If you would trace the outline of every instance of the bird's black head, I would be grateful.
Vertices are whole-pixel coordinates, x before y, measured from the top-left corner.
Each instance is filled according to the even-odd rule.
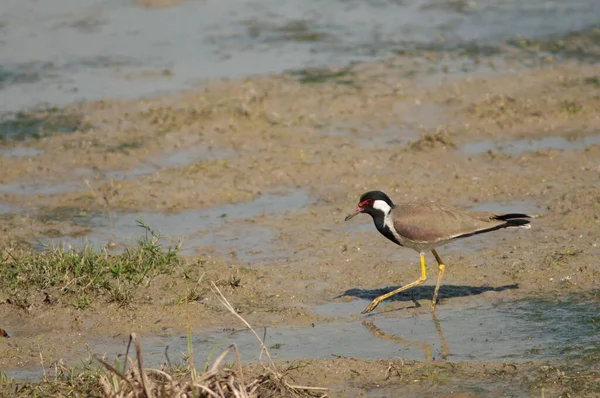
[[[344,220],[347,221],[360,213],[369,213],[373,218],[384,217],[394,206],[394,205],[390,198],[384,193],[380,191],[369,191],[360,196],[359,202],[354,211],[349,214]]]

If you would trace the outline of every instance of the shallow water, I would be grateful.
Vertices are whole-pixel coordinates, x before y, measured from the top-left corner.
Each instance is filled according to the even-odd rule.
[[[317,324],[305,327],[281,327],[268,329],[265,342],[272,356],[280,360],[289,360],[307,358],[330,358],[336,355],[369,359],[394,358],[425,360],[427,355],[431,355],[430,359],[440,359],[445,356],[452,361],[503,361],[520,362],[543,359],[576,358],[597,353],[600,348],[597,334],[600,330],[597,324],[598,303],[592,300],[582,300],[576,296],[560,300],[549,300],[537,299],[503,303],[493,305],[488,303],[462,308],[452,308],[451,300],[440,306],[435,320],[427,310],[412,316],[406,316],[400,309],[398,316],[382,318],[375,315],[349,321]],[[199,346],[200,353],[223,339],[223,344],[236,343],[241,351],[243,360],[250,361],[256,359],[259,348],[254,336],[245,330],[231,335],[222,332],[194,335],[194,347]],[[175,352],[185,351],[185,341],[182,337],[154,338],[147,337],[146,347],[159,344],[162,349],[157,360],[164,352],[165,342]],[[366,304],[367,300],[355,300],[349,303],[342,303],[342,316],[357,317]],[[321,309],[317,307],[314,312],[320,313]]]
[[[61,216],[53,215],[71,220],[77,224],[91,229],[87,236],[77,238],[66,236],[56,239],[46,239],[38,242],[37,247],[41,249],[46,245],[52,244],[79,249],[86,245],[97,247],[104,247],[111,242],[117,243],[116,250],[123,250],[124,246],[133,244],[145,232],[137,225],[137,219],[159,232],[164,239],[176,243],[180,238],[183,242],[180,253],[184,255],[195,255],[213,252],[233,256],[242,262],[252,262],[266,257],[277,258],[286,254],[273,243],[277,231],[255,225],[244,220],[260,214],[271,214],[300,209],[310,203],[311,199],[304,190],[290,190],[285,195],[271,194],[264,194],[252,201],[238,203],[201,210],[192,210],[169,214],[144,212],[74,215],[68,212]]]
[[[83,189],[86,185],[81,181],[64,181],[51,183],[47,182],[19,181],[5,184],[0,184],[0,193],[20,195],[50,195]]]
[[[282,2],[274,0],[189,1],[168,8],[148,9],[136,7],[133,1],[109,0],[39,0],[34,3],[21,0],[4,0],[0,12],[0,112],[12,112],[42,105],[59,106],[85,99],[128,98],[155,94],[162,91],[188,88],[199,79],[278,72],[292,68],[337,64],[377,58],[390,52],[414,48],[494,48],[493,43],[517,37],[532,38],[584,30],[598,23],[600,6],[596,0],[560,1],[534,0],[523,2],[508,0],[488,0],[476,2],[457,2],[377,0],[354,2],[339,0],[295,0]]]
[[[581,150],[593,145],[600,145],[600,134],[586,136],[574,137],[550,136],[537,139],[525,140],[527,139],[496,142],[489,140],[470,142],[466,144],[462,147],[462,153],[469,155],[475,155],[491,151],[516,155],[526,152],[532,152],[551,149],[558,150]]]
[[[0,203],[0,215],[9,214],[13,214],[17,212],[18,210],[18,208],[12,205],[8,204]]]
[[[598,317],[599,306],[597,301],[590,297],[571,296],[558,300],[533,299],[495,304],[485,303],[467,306],[453,306],[451,300],[438,307],[437,316],[433,318],[427,309],[408,316],[404,310],[397,310],[395,316],[383,317],[377,315],[365,317],[358,315],[366,304],[366,300],[326,304],[315,308],[315,312],[327,316],[335,315],[343,319],[330,323],[320,323],[303,327],[267,328],[265,343],[272,357],[281,361],[312,358],[331,358],[339,356],[373,359],[389,358],[396,359],[432,360],[446,359],[453,362],[476,361],[505,361],[516,364],[534,360],[561,360],[593,357],[600,352]],[[197,367],[202,367],[211,350],[217,348],[212,360],[229,344],[235,343],[240,351],[242,360],[246,362],[256,361],[260,352],[259,345],[254,335],[240,327],[235,333],[219,331],[193,334],[192,338]],[[187,353],[186,336],[149,336],[140,335],[140,339],[146,367],[156,367],[165,361],[165,349],[167,345],[171,361],[180,363],[182,354]],[[92,352],[106,355],[110,358],[122,357],[127,343],[127,337],[98,339],[90,342]],[[6,375],[19,378],[31,377],[33,370],[8,370]],[[260,325],[254,325],[259,334],[264,335]]]
[[[0,185],[0,193],[20,195],[50,195],[85,189],[88,189],[83,179],[93,180],[97,178],[119,181],[120,180],[132,179],[154,174],[161,170],[202,161],[225,160],[235,154],[234,149],[195,147],[167,152],[141,166],[126,170],[116,170],[104,172],[96,172],[92,170],[83,168],[72,171],[71,180],[56,182],[20,181]],[[17,147],[0,151],[0,155],[7,156],[36,156],[34,155],[26,155],[22,153],[34,153],[35,148]]]
[[[16,146],[16,147],[0,149],[0,156],[7,157],[32,157],[40,155],[43,152],[35,148],[22,146]]]

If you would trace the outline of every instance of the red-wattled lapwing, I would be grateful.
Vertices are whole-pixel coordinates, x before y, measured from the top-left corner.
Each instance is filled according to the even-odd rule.
[[[444,274],[445,266],[435,248],[454,240],[492,231],[510,227],[530,228],[529,221],[524,218],[532,218],[528,215],[516,213],[500,214],[488,212],[468,211],[461,210],[429,201],[421,201],[411,202],[395,205],[387,195],[380,191],[370,191],[362,195],[356,208],[345,218],[346,222],[361,212],[370,214],[378,231],[396,244],[417,250],[420,256],[421,276],[415,281],[390,292],[377,297],[361,312],[365,314],[374,310],[380,302],[398,293],[422,284],[427,280],[424,255],[427,250],[431,250],[439,265],[437,282],[435,287],[430,309],[434,312],[440,284]]]

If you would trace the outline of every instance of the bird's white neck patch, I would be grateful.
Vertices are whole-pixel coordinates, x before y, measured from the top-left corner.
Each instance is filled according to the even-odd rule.
[[[391,208],[385,201],[381,200],[375,200],[372,207],[383,212],[386,216],[390,213],[391,209]]]

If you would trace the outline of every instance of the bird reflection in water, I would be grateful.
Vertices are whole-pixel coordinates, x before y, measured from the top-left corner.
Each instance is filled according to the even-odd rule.
[[[363,321],[362,323],[365,328],[375,336],[379,338],[393,341],[403,345],[422,349],[424,353],[426,361],[431,361],[431,345],[421,341],[410,340],[383,332],[372,322]],[[446,360],[449,353],[448,345],[443,333],[440,323],[434,312],[431,313],[433,323],[440,339],[442,348],[441,356],[443,360]]]

